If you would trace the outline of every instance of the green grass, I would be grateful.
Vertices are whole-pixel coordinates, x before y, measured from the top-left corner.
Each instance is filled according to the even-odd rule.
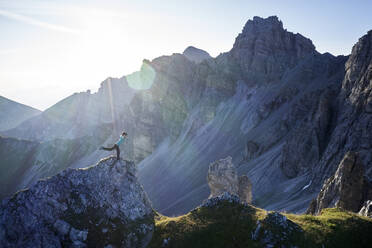
[[[357,214],[340,209],[334,208],[329,208],[322,211],[321,215],[317,216],[307,215],[303,215],[285,214],[289,219],[301,226],[304,231],[304,240],[303,247],[315,247],[313,246],[321,247],[322,243],[326,247],[369,247],[372,242],[372,219],[358,215]]]
[[[267,211],[251,206],[245,206],[226,202],[215,207],[202,207],[194,210],[185,215],[177,217],[168,217],[157,214],[155,221],[155,229],[153,237],[149,247],[162,247],[164,239],[169,239],[167,247],[191,247],[195,248],[202,247],[262,247],[262,244],[257,241],[252,240],[252,232],[256,229],[257,221],[264,219],[267,214]],[[338,209],[325,209],[320,216],[304,215],[284,214],[290,220],[302,228],[304,232],[295,232],[289,239],[290,244],[300,247],[338,247],[368,247],[372,241],[372,220],[349,212]]]
[[[156,225],[154,235],[149,247],[161,247],[164,239],[170,238],[168,247],[232,247],[259,247],[257,242],[251,240],[251,232],[255,227],[257,220],[265,216],[265,211],[250,206],[236,205],[225,202],[217,207],[210,208],[206,207],[199,208],[192,211],[185,215],[177,217],[168,217],[158,214],[155,221]]]

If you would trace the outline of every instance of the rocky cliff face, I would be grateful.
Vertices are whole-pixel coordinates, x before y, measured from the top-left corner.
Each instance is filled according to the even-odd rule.
[[[207,165],[223,157],[232,156],[240,175],[247,175],[252,182],[253,202],[267,209],[294,211],[305,211],[309,202],[314,196],[314,192],[301,190],[311,181],[312,169],[319,160],[327,146],[335,118],[335,103],[344,75],[344,65],[347,58],[317,53],[309,40],[286,31],[276,18],[255,18],[256,21],[248,22],[231,51],[220,55],[213,60],[207,60],[197,65],[196,85],[206,85],[199,88],[202,93],[194,100],[183,123],[180,134],[173,143],[165,139],[152,154],[140,163],[139,177],[147,191],[156,209],[167,214],[182,214],[197,205],[208,196],[209,191],[203,176],[208,173]],[[160,180],[165,184],[154,189],[153,185]],[[266,65],[272,69],[264,69]],[[264,52],[261,59],[257,58]],[[253,64],[260,61],[260,65]]]
[[[145,193],[135,177],[136,172],[134,163],[123,160],[117,161],[113,156],[102,160],[96,165],[83,169],[70,169],[48,179],[38,181],[33,187],[16,193],[13,197],[3,200],[0,211],[0,247],[104,247],[108,246],[115,247],[144,247],[151,237],[154,226],[153,211]]]
[[[338,207],[349,211],[358,212],[362,207],[363,203],[372,197],[372,188],[365,176],[365,167],[362,163],[357,153],[352,152],[348,152],[340,163],[339,167],[333,176],[326,180],[318,196],[311,204],[307,212],[313,214],[320,214],[321,210],[325,208]]]
[[[281,21],[276,16],[272,16],[265,19],[259,17],[255,17],[247,22],[242,31],[237,37],[230,53],[238,62],[241,67],[247,83],[261,83],[280,80],[284,73],[288,68],[292,68],[299,63],[299,61],[309,55],[316,53],[315,48],[311,40],[306,38],[299,34],[294,34],[285,30]]]
[[[232,163],[232,157],[227,157],[227,158],[219,160],[209,165],[208,173],[207,178],[208,184],[211,192],[209,198],[216,197],[226,192],[233,195],[237,195],[242,201],[247,203],[251,203],[252,199],[252,186],[247,176],[238,176],[237,171],[235,167]]]
[[[4,131],[9,129],[14,128],[24,121],[41,113],[41,111],[25,105],[16,102],[1,96],[0,97],[0,131]]]
[[[363,176],[367,181],[371,181],[372,175],[372,159],[371,155],[372,143],[372,138],[370,130],[372,123],[372,116],[369,110],[369,100],[372,87],[372,33],[370,30],[366,35],[359,39],[358,43],[353,48],[351,54],[345,65],[346,74],[342,82],[342,87],[335,103],[338,107],[334,114],[338,117],[334,120],[335,126],[332,130],[327,146],[320,161],[314,167],[313,179],[314,184],[312,188],[316,191],[319,184],[338,170],[338,165],[348,151],[353,151],[358,153],[358,159],[364,166]]]
[[[360,215],[372,218],[372,201],[370,200],[366,200],[368,201],[365,201],[362,207],[359,212]]]

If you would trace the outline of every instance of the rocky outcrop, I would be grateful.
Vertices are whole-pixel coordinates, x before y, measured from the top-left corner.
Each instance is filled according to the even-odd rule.
[[[363,205],[362,206],[362,207],[359,212],[360,215],[372,218],[372,200],[368,200],[366,201],[365,201]]]
[[[199,63],[205,60],[206,59],[212,58],[209,54],[209,53],[201,49],[195,48],[197,47],[189,46],[184,50],[183,55],[187,57],[190,60],[196,62],[194,63]]]
[[[316,200],[311,203],[307,213],[316,214],[320,214],[321,210],[325,208],[336,207],[342,208],[349,211],[358,212],[361,208],[363,203],[366,199],[365,198],[370,190],[369,185],[364,176],[364,167],[357,153],[353,152],[348,152],[344,157],[334,175],[327,180],[325,182]]]
[[[235,167],[232,163],[232,157],[227,157],[227,158],[219,160],[211,164],[210,164],[207,177],[208,184],[210,188],[211,193],[209,198],[213,198],[218,196],[226,192],[231,194],[236,195],[244,202],[251,203],[252,199],[252,186],[249,178],[245,175],[238,177],[237,171]]]
[[[68,169],[53,177],[39,181],[29,189],[18,192],[12,197],[4,200],[1,205],[0,216],[0,247],[121,247],[143,247],[150,238],[154,227],[153,210],[141,185],[137,182],[135,166],[133,162],[122,160],[117,161],[113,156],[100,161],[97,165],[82,169]]]
[[[301,227],[295,223],[287,219],[287,217],[277,212],[269,212],[266,217],[262,220],[257,221],[256,229],[252,233],[252,240],[258,241],[265,247],[293,247],[291,244],[295,237],[300,235],[303,231]]]

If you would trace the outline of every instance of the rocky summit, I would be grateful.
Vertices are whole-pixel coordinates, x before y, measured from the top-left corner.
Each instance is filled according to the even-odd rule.
[[[113,157],[107,157],[95,165],[84,169],[68,169],[50,178],[38,181],[33,187],[16,193],[13,197],[3,200],[0,210],[0,247],[144,247],[150,241],[154,226],[153,211],[146,194],[136,178],[135,166],[133,162],[122,160],[118,161]]]

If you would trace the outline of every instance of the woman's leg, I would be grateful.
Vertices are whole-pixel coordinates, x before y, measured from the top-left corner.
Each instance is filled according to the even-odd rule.
[[[119,146],[115,144],[114,148],[115,147],[116,148],[117,156],[117,160],[121,159],[120,158],[120,150]]]
[[[101,147],[102,149],[108,151],[113,151],[111,150],[115,149],[116,143],[114,146],[110,147]]]

